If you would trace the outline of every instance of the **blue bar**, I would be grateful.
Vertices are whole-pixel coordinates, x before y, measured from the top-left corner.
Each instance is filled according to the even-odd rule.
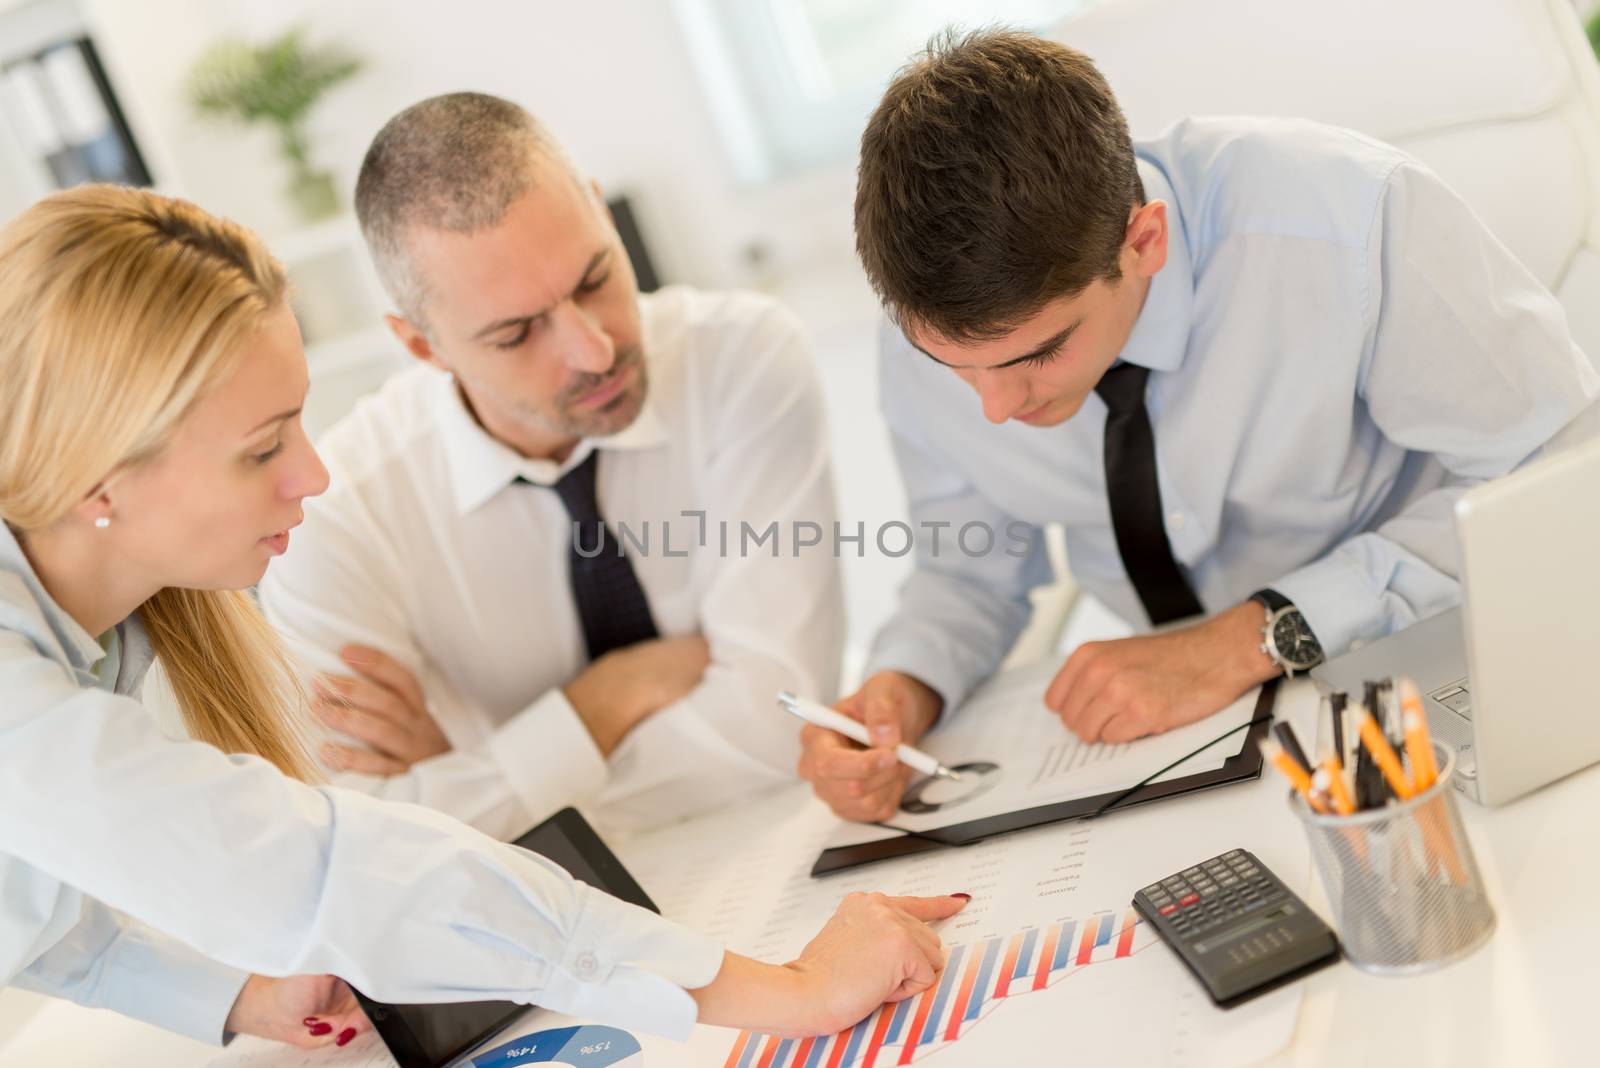
[[[910,1009],[916,998],[908,998],[898,1003],[895,1010],[888,1030],[885,1036],[884,1045],[893,1044],[899,1037],[901,1029],[904,1025]]]
[[[742,1054],[736,1068],[749,1068],[754,1062],[756,1051],[764,1042],[766,1036],[753,1033]]]
[[[1111,941],[1115,918],[1114,914],[1108,913],[1101,918],[1095,941],[1095,948],[1107,944]]]
[[[1077,919],[1067,921],[1062,925],[1060,937],[1058,939],[1050,971],[1053,972],[1062,968],[1072,954],[1072,945],[1077,925]]]
[[[780,1042],[769,1068],[783,1068],[787,1063],[787,1058],[795,1043],[795,1039],[785,1039]]]
[[[831,1042],[837,1036],[821,1036],[813,1046],[810,1054],[803,1068],[815,1068],[822,1063]]]
[[[842,1068],[846,1068],[854,1062],[860,1046],[876,1014],[872,1014],[857,1024],[850,1034],[844,1057],[840,1060]]]
[[[995,938],[990,941],[984,954],[964,1017],[968,1021],[977,1019],[984,1004],[993,997],[990,982],[993,968],[1001,947],[1002,938]]]
[[[955,947],[947,964],[923,1033],[917,1044],[921,1045],[933,1041],[940,1030],[940,1023],[946,1002],[961,970],[961,962],[967,948],[963,945]]]
[[[1038,938],[1039,930],[1035,927],[1027,932],[1019,952],[1018,959],[1012,977],[1014,981],[1031,972],[1030,964],[1033,950]]]

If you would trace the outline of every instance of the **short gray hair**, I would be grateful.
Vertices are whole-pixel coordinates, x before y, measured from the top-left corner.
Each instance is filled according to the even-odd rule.
[[[427,295],[423,281],[406,247],[407,232],[418,227],[469,234],[498,224],[512,205],[532,187],[536,161],[552,158],[577,175],[562,147],[530,112],[509,101],[483,93],[460,92],[431,97],[403,110],[383,125],[366,152],[356,185],[355,210],[381,281],[401,312],[420,328]]]

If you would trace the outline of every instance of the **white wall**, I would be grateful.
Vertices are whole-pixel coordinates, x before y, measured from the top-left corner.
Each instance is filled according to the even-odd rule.
[[[835,456],[850,458],[839,470],[841,510],[850,522],[880,523],[901,516],[904,500],[877,412],[873,357],[878,310],[852,252],[851,213],[854,179],[850,167],[814,173],[775,187],[743,188],[737,182],[670,6],[661,0],[594,0],[580,4],[461,0],[443,6],[430,0],[342,0],[337,5],[300,0],[80,0],[130,120],[162,188],[237,219],[280,241],[297,228],[278,191],[285,175],[269,135],[195,120],[182,97],[186,71],[205,46],[224,33],[263,38],[299,22],[315,40],[339,44],[364,56],[368,69],[328,96],[314,118],[314,137],[319,160],[333,169],[347,199],[369,139],[389,116],[415,101],[440,92],[474,88],[514,99],[539,115],[607,189],[631,193],[658,265],[668,279],[706,286],[751,286],[759,280],[746,266],[743,249],[753,241],[768,247],[771,269],[762,281],[799,312],[811,331],[828,396]],[[845,563],[854,656],[857,660],[910,564],[872,555]]]
[[[666,274],[706,285],[744,282],[741,250],[751,240],[770,240],[784,261],[849,263],[849,169],[804,178],[776,192],[739,189],[669,5],[658,0],[593,0],[580,4],[462,0],[443,5],[423,0],[342,0],[338,5],[299,0],[82,0],[133,122],[165,187],[246,222],[271,237],[294,227],[276,192],[285,176],[268,135],[195,121],[181,95],[186,72],[204,45],[225,32],[260,38],[302,22],[315,39],[338,43],[365,56],[369,69],[328,97],[314,120],[317,149],[348,194],[370,136],[395,111],[428,95],[473,88],[514,99],[541,116],[605,186],[633,193]]]

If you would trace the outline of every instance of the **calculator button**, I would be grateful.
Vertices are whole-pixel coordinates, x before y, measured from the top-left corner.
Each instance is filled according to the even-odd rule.
[[[1159,913],[1164,916],[1169,915],[1177,910],[1179,906],[1175,903],[1169,903],[1159,906]]]
[[[1161,884],[1158,883],[1145,887],[1141,892],[1148,896],[1153,896],[1161,892]]]
[[[1230,860],[1238,858],[1242,858],[1244,854],[1242,850],[1234,849],[1223,854],[1222,857]]]
[[[1191,893],[1179,899],[1179,905],[1183,907],[1188,907],[1193,905],[1199,901],[1199,894]]]

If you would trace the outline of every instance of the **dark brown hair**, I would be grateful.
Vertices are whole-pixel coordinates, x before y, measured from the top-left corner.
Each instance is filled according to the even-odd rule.
[[[1109,86],[1086,55],[1019,30],[989,29],[961,35],[947,29],[895,77],[867,125],[862,141],[855,206],[856,248],[870,281],[889,313],[903,327],[914,327],[953,341],[988,340],[1002,335],[1054,298],[1079,292],[1097,279],[1115,281],[1130,209],[1144,200],[1128,128]]]

